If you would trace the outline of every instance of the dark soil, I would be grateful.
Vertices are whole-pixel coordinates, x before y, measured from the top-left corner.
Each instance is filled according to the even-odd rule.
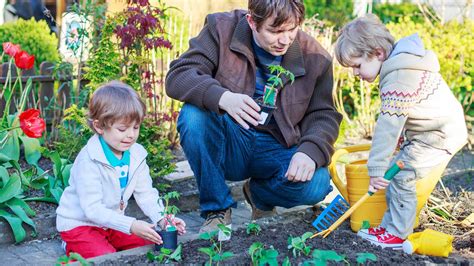
[[[407,255],[400,251],[395,251],[374,246],[367,242],[362,240],[354,233],[350,230],[349,223],[345,222],[334,232],[325,239],[319,237],[307,240],[307,245],[311,245],[312,249],[336,251],[340,255],[344,255],[347,261],[351,264],[357,264],[356,260],[359,253],[374,253],[377,257],[377,261],[368,263],[374,265],[386,265],[390,264],[411,265],[416,265],[429,263],[444,264],[453,264],[468,265],[474,262],[474,257],[462,257],[457,254],[452,254],[449,258],[445,258],[417,255]],[[284,223],[284,222],[262,226],[262,231],[258,236],[254,235],[247,235],[244,228],[233,232],[231,241],[222,242],[222,251],[229,251],[234,253],[234,257],[223,262],[224,265],[249,265],[252,263],[247,249],[255,242],[261,242],[265,244],[267,249],[271,244],[279,253],[278,259],[280,263],[287,257],[293,265],[312,260],[310,256],[302,256],[293,257],[292,252],[287,249],[288,236],[300,236],[306,232],[314,232],[314,228],[304,219],[310,217],[311,213],[306,212],[304,215],[295,219],[290,223]],[[195,240],[183,244],[183,257],[179,264],[196,264],[201,265],[205,263],[208,259],[207,255],[198,251],[199,248],[210,246],[209,242],[204,240]],[[102,263],[99,265],[115,265],[154,264],[147,260],[146,256],[127,256],[115,261]]]

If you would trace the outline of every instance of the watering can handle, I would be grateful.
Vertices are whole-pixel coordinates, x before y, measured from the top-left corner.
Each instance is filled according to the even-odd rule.
[[[366,143],[368,144],[363,144],[350,146],[342,148],[337,150],[332,157],[331,162],[331,163],[328,168],[331,175],[331,177],[334,183],[341,194],[344,198],[344,199],[348,200],[347,184],[344,182],[342,180],[338,174],[336,167],[337,162],[340,157],[346,154],[356,152],[365,151],[369,151],[371,147],[371,143]]]

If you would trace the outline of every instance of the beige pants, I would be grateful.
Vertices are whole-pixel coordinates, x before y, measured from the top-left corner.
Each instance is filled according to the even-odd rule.
[[[405,163],[405,168],[397,174],[386,189],[387,210],[384,215],[381,226],[387,229],[389,233],[404,239],[413,232],[417,205],[416,186],[416,181],[424,177],[435,167],[445,162],[450,159],[452,155],[447,151],[431,147],[423,143],[413,141],[403,147],[396,157],[392,160],[392,164],[399,159]]]

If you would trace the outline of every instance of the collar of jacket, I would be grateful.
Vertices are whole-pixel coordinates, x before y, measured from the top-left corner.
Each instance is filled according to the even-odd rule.
[[[230,45],[230,49],[236,52],[242,53],[247,57],[250,62],[255,62],[253,49],[252,46],[252,40],[253,36],[252,31],[244,15],[239,21],[236,26],[234,31]],[[281,66],[290,71],[297,77],[305,75],[306,71],[305,71],[303,55],[298,38],[300,34],[300,29],[294,41],[287,51],[283,56]],[[281,79],[285,85],[288,81],[284,75]]]
[[[97,161],[105,165],[112,167],[108,161],[101,147],[101,142],[100,144],[99,136],[96,134],[90,138],[86,146],[87,152],[89,156],[92,160]],[[129,173],[133,173],[135,170],[147,156],[147,152],[139,145],[135,144],[130,147],[130,160]]]

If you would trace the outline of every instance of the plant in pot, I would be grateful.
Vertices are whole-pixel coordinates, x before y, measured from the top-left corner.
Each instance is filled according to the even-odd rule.
[[[179,199],[180,194],[176,191],[172,191],[164,194],[160,199],[164,204],[164,208],[162,214],[164,217],[158,224],[156,227],[157,232],[163,240],[163,244],[155,244],[155,250],[159,251],[163,248],[171,250],[175,250],[177,248],[178,240],[177,242],[178,232],[174,219],[176,214],[179,212],[179,208],[174,205],[170,205],[170,199]]]
[[[259,123],[266,126],[271,119],[273,112],[276,108],[276,101],[279,89],[283,88],[284,84],[282,78],[282,74],[293,83],[294,81],[294,74],[290,71],[279,65],[269,65],[268,67],[272,76],[268,79],[267,83],[264,88],[264,93],[263,97],[257,99],[257,102],[261,108],[261,114],[262,119]]]

